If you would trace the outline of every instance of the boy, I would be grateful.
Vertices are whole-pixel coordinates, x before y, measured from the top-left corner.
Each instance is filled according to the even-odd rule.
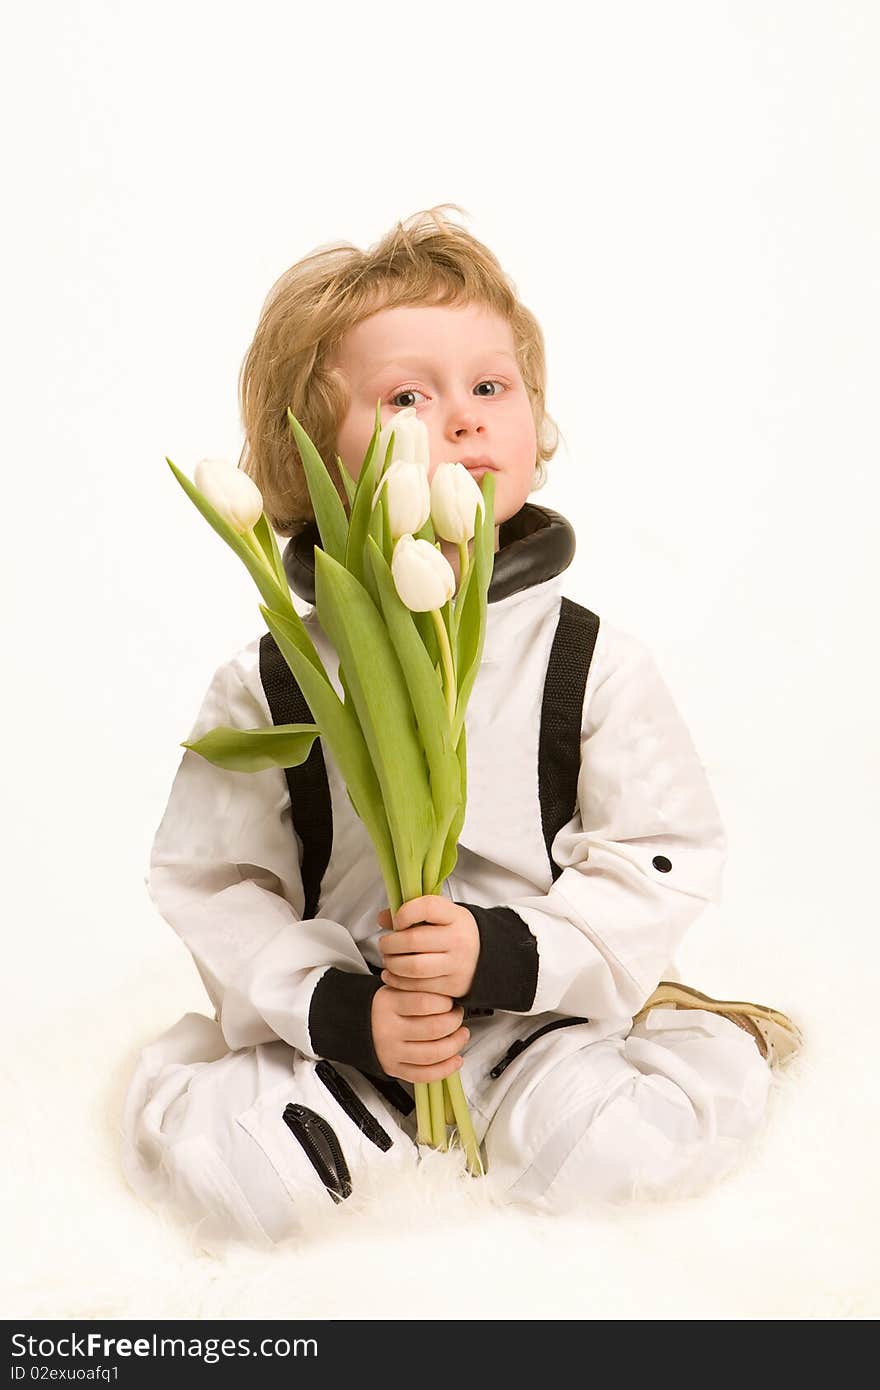
[[[321,742],[303,768],[229,774],[186,750],[154,845],[148,886],[156,906],[189,947],[216,1011],[214,1021],[190,1013],[142,1054],[126,1100],[124,1163],[131,1186],[150,1199],[164,1198],[210,1238],[234,1235],[269,1245],[300,1230],[303,1211],[417,1162],[412,1084],[460,1072],[491,1182],[506,1200],[563,1212],[582,1199],[605,1201],[695,1191],[731,1169],[764,1121],[773,1063],[797,1042],[790,1020],[760,1006],[723,1004],[677,983],[673,955],[687,928],[719,894],[726,840],[704,770],[647,648],[564,597],[561,576],[575,554],[573,529],[558,513],[528,504],[559,433],[544,410],[544,339],[491,252],[435,210],[412,228],[400,225],[370,252],[333,246],[298,263],[272,289],[243,367],[244,466],[260,488],[272,528],[290,539],[283,558],[293,592],[313,603],[316,527],[285,414],[289,405],[328,462],[337,454],[355,477],[373,429],[378,398],[383,429],[404,411],[415,411],[429,432],[430,476],[441,461],[495,471],[495,551],[483,659],[467,710],[468,803],[449,893],[404,903],[392,924],[373,847]],[[217,669],[188,741],[220,723],[243,728],[312,719],[268,633]],[[304,620],[339,694],[337,660],[311,609]],[[444,554],[458,573],[457,546],[443,542]]]

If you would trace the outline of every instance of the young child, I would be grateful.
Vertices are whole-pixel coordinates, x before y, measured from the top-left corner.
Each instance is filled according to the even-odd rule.
[[[158,910],[189,947],[216,1013],[189,1013],[141,1054],[124,1103],[124,1168],[130,1184],[148,1200],[165,1202],[209,1238],[232,1236],[270,1245],[299,1231],[303,1213],[417,1163],[412,1085],[459,1071],[491,1181],[506,1200],[562,1212],[576,1203],[695,1192],[734,1167],[763,1123],[774,1066],[797,1046],[798,1032],[785,1016],[760,1006],[712,1000],[680,983],[673,953],[706,904],[719,899],[726,840],[705,771],[647,647],[564,595],[563,577],[576,549],[572,526],[558,513],[529,503],[559,436],[546,411],[543,333],[487,248],[436,209],[398,227],[367,253],[345,244],[319,250],[294,266],[273,286],[242,369],[245,469],[259,486],[275,533],[290,538],[283,557],[293,592],[313,605],[317,528],[285,412],[289,405],[332,468],[336,453],[355,478],[370,438],[379,398],[383,430],[405,410],[425,422],[430,444],[430,476],[442,461],[495,470],[495,551],[483,659],[467,709],[467,814],[445,892],[405,903],[392,923],[374,850],[327,747],[319,739],[302,768],[235,774],[185,750],[153,847],[147,885]],[[312,719],[292,676],[267,632],[217,668],[188,741],[219,724],[248,728]],[[338,694],[338,661],[311,608],[304,620]],[[458,547],[444,541],[442,550],[458,574]]]

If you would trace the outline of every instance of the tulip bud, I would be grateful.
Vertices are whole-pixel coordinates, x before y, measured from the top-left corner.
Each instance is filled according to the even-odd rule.
[[[411,535],[403,535],[394,547],[391,565],[392,575],[397,592],[403,602],[411,611],[426,612],[441,608],[451,599],[455,591],[455,574],[447,559],[437,547],[424,539],[416,539]]]
[[[441,463],[435,471],[430,487],[431,512],[433,527],[436,534],[446,540],[460,544],[474,537],[477,508],[483,515],[485,511],[482,493],[475,479],[461,463]]]
[[[372,507],[376,506],[382,487],[387,484],[388,518],[392,537],[395,541],[404,534],[418,532],[425,524],[431,513],[431,493],[426,470],[419,464],[396,459],[386,471],[374,493]]]
[[[383,465],[392,431],[395,437],[392,461],[403,461],[411,463],[419,463],[428,473],[430,456],[428,431],[423,421],[418,418],[414,407],[408,407],[398,412],[381,428],[377,445],[377,458],[379,468]]]
[[[212,506],[237,533],[244,534],[252,529],[263,513],[263,497],[251,478],[238,467],[223,459],[201,459],[194,471],[194,483]]]

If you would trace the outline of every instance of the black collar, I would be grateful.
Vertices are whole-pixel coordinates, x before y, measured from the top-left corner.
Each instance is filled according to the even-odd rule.
[[[496,602],[556,576],[569,566],[575,554],[576,542],[573,527],[562,515],[548,508],[526,503],[515,515],[500,525],[499,549],[494,556],[493,571],[487,597],[489,602]],[[320,544],[320,536],[316,522],[310,522],[299,534],[289,540],[283,552],[283,564],[290,586],[297,595],[313,605],[315,601],[314,566],[314,546]]]

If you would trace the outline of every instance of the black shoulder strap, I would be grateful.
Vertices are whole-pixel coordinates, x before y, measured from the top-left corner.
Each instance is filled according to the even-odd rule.
[[[563,596],[544,685],[539,746],[539,791],[543,833],[554,882],[561,872],[550,853],[555,835],[574,815],[580,762],[580,742],[585,689],[600,622],[596,614]],[[320,738],[316,738],[305,763],[285,770],[289,789],[293,827],[302,844],[301,874],[305,893],[304,918],[317,915],[321,884],[332,850],[332,806]],[[274,724],[315,722],[295,677],[280,652],[272,634],[267,632],[260,640],[260,675]]]
[[[332,845],[332,806],[320,737],[314,739],[308,758],[302,764],[285,769],[290,796],[293,827],[302,844],[301,873],[305,897],[303,916],[306,920],[317,915],[321,883],[329,861]],[[260,640],[259,659],[261,681],[275,725],[293,723],[315,723],[314,719],[297,681],[280,651],[272,634],[267,631]]]
[[[596,614],[562,595],[559,617],[548,663],[543,695],[539,747],[539,793],[544,838],[554,883],[562,871],[552,858],[551,847],[557,833],[572,817],[576,808],[577,785],[580,766],[580,744],[586,683],[594,651],[600,620]]]

